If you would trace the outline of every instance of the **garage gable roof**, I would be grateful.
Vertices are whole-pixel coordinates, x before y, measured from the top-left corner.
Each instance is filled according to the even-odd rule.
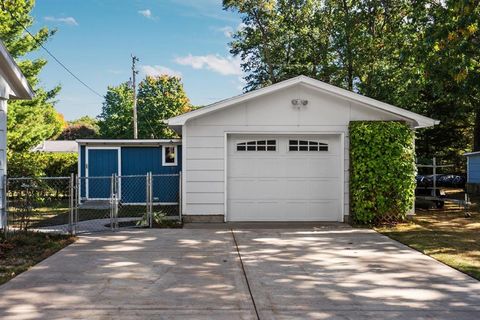
[[[167,120],[168,125],[173,126],[180,126],[185,124],[188,120],[213,112],[226,108],[235,104],[240,103],[290,87],[299,84],[303,84],[320,91],[332,94],[344,99],[357,102],[374,109],[385,111],[389,113],[394,114],[413,121],[416,128],[429,127],[439,123],[439,121],[418,114],[362,95],[337,87],[309,77],[301,75],[269,86],[223,100],[190,112],[171,118]]]
[[[34,97],[34,93],[27,80],[14,60],[2,42],[0,40],[0,77],[4,78],[8,85],[10,93],[7,91],[4,98],[11,99],[11,98],[18,99],[31,99]]]

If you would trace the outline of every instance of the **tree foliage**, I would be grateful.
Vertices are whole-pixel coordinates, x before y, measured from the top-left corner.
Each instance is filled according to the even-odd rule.
[[[174,116],[190,111],[190,102],[185,92],[180,78],[166,75],[162,75],[157,77],[147,76],[144,80],[140,82],[138,92],[138,112],[139,136],[147,138],[162,138],[175,136],[174,132],[168,128],[164,121]]]
[[[69,121],[67,126],[63,129],[62,133],[58,136],[57,140],[75,140],[80,139],[95,138],[99,136],[99,126],[97,120],[88,116],[85,116],[78,119],[71,121]]]
[[[39,87],[38,75],[47,62],[43,59],[24,59],[27,54],[40,48],[40,44],[44,43],[56,32],[45,27],[39,29],[34,35],[38,42],[25,32],[19,22],[26,27],[31,26],[34,22],[33,18],[30,13],[35,3],[33,0],[16,0],[14,1],[2,1],[2,10],[0,10],[0,37],[12,56],[17,62],[20,68],[35,91],[35,98],[30,101],[10,101],[8,109],[8,147],[13,150],[24,151],[29,149],[44,140],[57,136],[62,130],[65,123],[62,116],[58,114],[54,108],[54,99],[60,89],[59,85],[49,91]],[[17,21],[12,18],[11,14],[15,15]]]
[[[180,78],[164,75],[155,77],[148,76],[140,82],[137,97],[138,138],[161,138],[174,136],[174,133],[165,125],[164,120],[190,110],[190,103],[185,93]],[[99,117],[100,135],[106,138],[133,138],[133,92],[131,87],[126,82],[116,87],[109,87],[104,101],[101,115]]]
[[[8,165],[8,173],[9,177],[36,177],[47,176],[52,177],[69,176],[77,171],[78,157],[77,153],[53,153],[31,152],[16,152],[10,151],[7,153]]]
[[[458,163],[463,160],[459,155],[467,149],[480,149],[480,98],[478,86],[480,71],[480,9],[478,0],[417,1],[403,0],[389,1],[351,0],[223,0],[224,9],[237,11],[242,15],[243,26],[234,34],[230,52],[243,58],[242,67],[246,74],[246,92],[302,74],[441,120],[441,124],[436,128],[424,130],[420,133],[417,149],[421,157],[437,156]]]

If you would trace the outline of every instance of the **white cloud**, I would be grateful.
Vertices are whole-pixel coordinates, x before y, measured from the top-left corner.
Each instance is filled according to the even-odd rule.
[[[46,16],[44,19],[47,21],[60,23],[64,23],[64,24],[73,26],[77,26],[79,25],[75,18],[71,17],[60,17]]]
[[[146,9],[144,10],[139,10],[138,13],[148,19],[152,19],[154,18],[150,9]]]
[[[227,26],[217,29],[223,33],[225,37],[230,38],[232,38],[233,32],[233,28],[229,26]]]
[[[225,37],[230,38],[232,38],[234,33],[235,32],[240,31],[246,27],[246,25],[242,22],[238,24],[236,28],[234,28],[231,26],[226,26],[213,29],[215,30],[223,33]]]
[[[140,69],[142,73],[148,76],[155,76],[166,75],[172,76],[183,77],[182,76],[181,72],[172,69],[164,66],[158,65],[141,65]]]
[[[240,58],[223,57],[218,55],[211,54],[202,56],[194,56],[190,54],[188,56],[182,57],[176,57],[175,62],[181,65],[186,65],[190,66],[195,69],[207,69],[219,73],[223,75],[244,75],[240,65],[241,61]]]

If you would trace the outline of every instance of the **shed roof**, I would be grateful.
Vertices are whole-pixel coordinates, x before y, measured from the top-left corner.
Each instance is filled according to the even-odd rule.
[[[371,108],[384,111],[393,114],[397,115],[410,120],[415,123],[415,128],[429,127],[439,123],[439,121],[421,115],[377,100],[331,85],[321,81],[302,75],[269,86],[211,104],[202,108],[171,118],[167,120],[168,125],[173,126],[180,126],[185,124],[189,120],[221,109],[265,95],[299,84],[303,84],[319,91],[329,93],[350,101],[354,101]]]
[[[79,139],[75,141],[80,145],[86,145],[90,144],[101,145],[110,145],[119,146],[126,145],[130,146],[134,145],[138,146],[145,145],[150,145],[173,144],[179,144],[183,141],[180,139]]]
[[[467,156],[471,156],[480,155],[480,151],[474,151],[476,152],[471,152],[465,153],[462,155]]]
[[[0,41],[0,76],[4,78],[10,88],[10,92],[7,92],[5,98],[14,99],[32,99],[34,96],[34,91],[30,86],[27,80],[14,60],[4,45],[2,41]]]
[[[63,153],[68,153],[77,152],[77,144],[75,141],[71,140],[47,140],[42,142],[30,150],[33,152],[42,152]]]

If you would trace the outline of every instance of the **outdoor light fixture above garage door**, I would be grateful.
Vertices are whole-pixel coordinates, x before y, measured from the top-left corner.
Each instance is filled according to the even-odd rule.
[[[306,106],[308,104],[308,100],[300,99],[292,99],[291,101],[293,108],[298,109],[300,109],[302,106]]]

